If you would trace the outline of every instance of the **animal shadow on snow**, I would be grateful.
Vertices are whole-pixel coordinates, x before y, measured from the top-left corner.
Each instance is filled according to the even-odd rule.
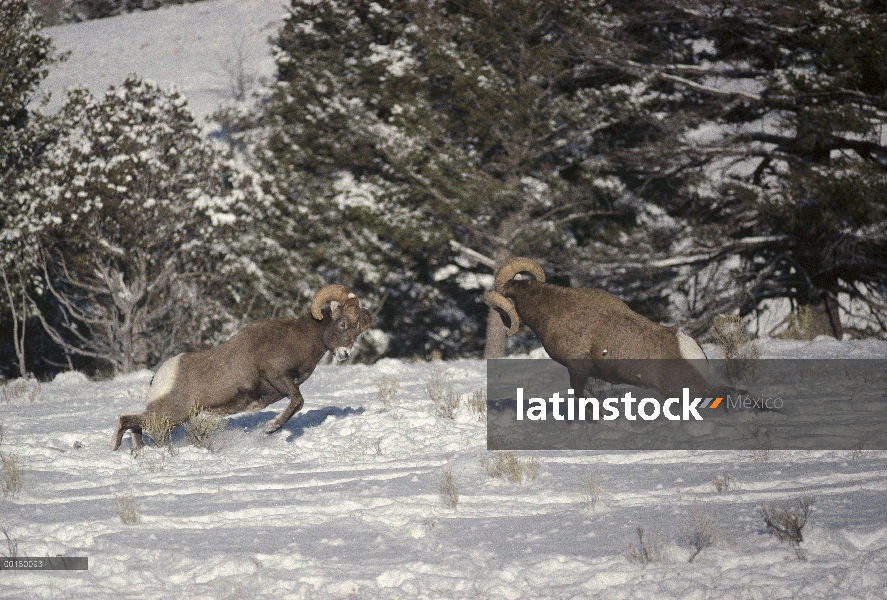
[[[289,434],[286,441],[290,442],[304,434],[305,430],[322,425],[330,417],[344,417],[354,415],[362,415],[365,411],[365,407],[354,408],[348,407],[327,406],[322,408],[310,410],[296,414],[279,430],[271,435]],[[227,428],[253,431],[257,429],[262,430],[269,419],[278,413],[272,411],[261,411],[263,412],[241,414],[228,419]]]

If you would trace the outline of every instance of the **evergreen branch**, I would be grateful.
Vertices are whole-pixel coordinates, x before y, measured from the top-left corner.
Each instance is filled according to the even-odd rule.
[[[449,244],[453,250],[465,255],[478,263],[488,267],[495,271],[497,265],[495,260],[469,247],[454,240],[450,240]]]

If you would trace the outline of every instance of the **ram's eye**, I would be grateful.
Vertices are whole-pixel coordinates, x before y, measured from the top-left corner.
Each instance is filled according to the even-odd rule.
[[[342,329],[346,329],[348,325],[346,321],[341,321],[339,325],[340,328]]]

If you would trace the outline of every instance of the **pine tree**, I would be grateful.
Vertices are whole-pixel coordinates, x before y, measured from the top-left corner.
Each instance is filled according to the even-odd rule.
[[[283,246],[300,247],[303,264],[329,278],[338,278],[386,301],[378,321],[397,344],[390,351],[397,354],[426,354],[434,348],[446,355],[478,351],[484,327],[488,330],[487,356],[501,355],[505,341],[500,318],[477,301],[495,266],[514,253],[534,256],[567,279],[582,249],[618,229],[613,220],[624,216],[620,186],[602,175],[588,151],[595,129],[606,123],[605,98],[595,90],[582,63],[586,42],[604,27],[603,19],[584,3],[468,0],[461,2],[294,2],[277,41],[278,82],[264,106],[263,131],[256,148],[264,172],[275,174],[270,193],[280,200],[280,213],[287,226],[276,231]]]
[[[26,295],[33,281],[35,264],[30,260],[26,242],[18,225],[18,218],[22,207],[15,200],[24,173],[39,161],[43,149],[53,134],[49,122],[38,113],[33,112],[30,105],[35,102],[40,82],[45,78],[49,65],[61,58],[53,53],[51,40],[39,31],[40,23],[23,0],[0,0],[0,108],[0,286],[0,321],[4,338],[12,342],[18,374],[25,377],[29,369],[25,351],[31,331],[28,326],[30,316]]]
[[[887,13],[883,3],[869,1],[701,3],[690,0],[640,2],[611,4],[618,27],[609,37],[612,48],[587,55],[589,64],[616,88],[615,74],[659,105],[655,112],[647,104],[626,112],[599,139],[598,151],[607,153],[628,189],[661,208],[679,224],[675,242],[660,249],[655,256],[630,254],[622,262],[624,280],[646,280],[637,297],[684,294],[689,301],[680,305],[696,319],[692,332],[702,334],[720,312],[757,310],[769,297],[788,298],[814,315],[808,334],[843,335],[842,316],[851,311],[868,322],[858,333],[887,332],[884,310],[887,285],[887,231],[883,226],[887,200],[887,146],[883,133],[887,120]]]

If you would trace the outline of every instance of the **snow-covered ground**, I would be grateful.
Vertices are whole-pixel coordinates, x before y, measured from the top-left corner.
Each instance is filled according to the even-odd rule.
[[[252,83],[274,76],[274,64],[268,39],[277,33],[286,11],[282,0],[207,0],[198,3],[166,7],[152,11],[131,13],[111,18],[47,28],[44,33],[52,38],[57,50],[71,53],[68,60],[52,67],[40,90],[53,93],[49,111],[60,106],[66,87],[85,86],[95,95],[100,96],[112,85],[118,86],[132,73],[156,82],[165,88],[175,86],[187,99],[190,108],[200,120],[215,111],[220,103],[231,98],[238,70]]]
[[[148,445],[140,457],[130,456],[128,436],[120,452],[109,450],[116,415],[141,410],[151,374],[147,371],[96,383],[77,373],[65,373],[38,387],[13,381],[0,390],[0,419],[5,429],[0,450],[21,465],[22,490],[13,497],[0,497],[0,524],[17,543],[19,556],[89,556],[88,572],[0,572],[1,598],[512,598],[762,598],[885,598],[887,591],[887,453],[867,451],[772,451],[768,453],[701,451],[613,452],[548,451],[517,454],[539,464],[535,479],[516,484],[493,478],[486,470],[485,426],[464,402],[450,419],[436,414],[426,383],[444,373],[443,386],[465,395],[485,386],[485,361],[413,362],[386,359],[374,365],[322,365],[303,386],[306,406],[278,433],[264,436],[262,425],[284,405],[231,417],[215,452],[191,446],[181,430],[174,439],[175,454]],[[814,342],[762,341],[763,357],[887,357],[887,342],[820,340]],[[800,545],[806,560],[767,530],[757,508],[805,497],[816,499]],[[714,541],[692,561],[694,520],[708,514]],[[655,560],[645,566],[631,557],[642,526]],[[135,524],[122,523],[117,500],[134,501],[141,519]],[[441,490],[448,470],[459,496],[455,509],[446,506]],[[398,382],[397,395],[385,405],[378,390],[382,380]],[[713,481],[727,473],[731,483],[719,493]],[[589,503],[588,482],[598,486],[598,501]],[[0,554],[9,554],[6,540],[0,536]]]

